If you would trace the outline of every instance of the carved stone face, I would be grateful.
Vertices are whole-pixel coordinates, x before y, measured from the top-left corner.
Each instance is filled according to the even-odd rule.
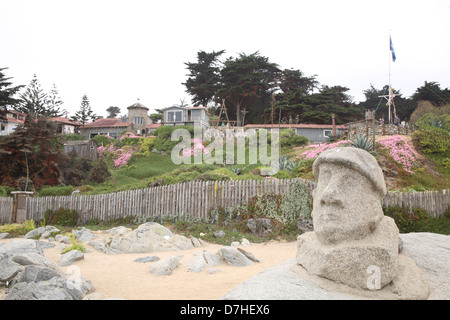
[[[322,163],[319,168],[318,182],[317,187],[314,192],[314,196],[312,216],[314,225],[314,230],[319,240],[324,244],[339,243],[345,241],[359,240],[365,237],[375,230],[383,216],[383,213],[379,199],[370,181],[364,176],[356,170],[338,164],[330,163]]]

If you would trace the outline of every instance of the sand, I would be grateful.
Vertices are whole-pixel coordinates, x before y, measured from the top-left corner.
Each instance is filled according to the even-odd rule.
[[[209,243],[204,247],[187,250],[133,254],[110,255],[101,253],[86,245],[91,252],[85,253],[84,260],[77,261],[70,266],[60,268],[67,274],[80,274],[96,286],[95,299],[104,299],[147,300],[214,300],[219,299],[235,287],[264,270],[294,257],[296,253],[296,242],[269,241],[265,243],[253,243],[249,246],[241,248],[251,253],[262,262],[249,266],[237,267],[225,264],[212,268],[218,271],[211,274],[205,270],[198,273],[188,271],[186,264],[192,258],[194,254],[206,250],[215,253],[223,246]],[[138,258],[156,255],[161,259],[167,256],[182,254],[181,264],[171,275],[157,276],[150,273],[148,268],[155,262],[143,263],[133,262]],[[61,253],[56,242],[56,247],[44,250],[45,257],[59,264]],[[12,239],[3,239],[0,243],[6,243]]]

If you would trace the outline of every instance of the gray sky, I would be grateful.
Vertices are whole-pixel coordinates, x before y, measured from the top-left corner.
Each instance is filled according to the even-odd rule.
[[[9,67],[5,74],[13,78],[14,85],[28,85],[35,73],[45,91],[49,92],[55,82],[69,115],[73,115],[79,108],[83,94],[87,94],[95,114],[106,116],[108,106],[118,106],[124,115],[126,108],[138,99],[153,112],[155,108],[162,108],[177,104],[183,99],[190,104],[190,98],[182,84],[188,78],[184,62],[195,62],[198,51],[226,51],[222,58],[244,53],[249,54],[258,51],[282,68],[300,69],[307,76],[316,75],[320,84],[347,86],[355,102],[364,100],[363,91],[373,85],[380,89],[388,83],[389,67],[389,33],[391,33],[397,60],[391,63],[391,85],[408,97],[427,81],[438,81],[443,89],[450,86],[450,0],[357,0],[316,0],[312,1],[290,0],[183,0],[146,1],[86,0],[0,0],[0,28],[1,36],[0,67]]]

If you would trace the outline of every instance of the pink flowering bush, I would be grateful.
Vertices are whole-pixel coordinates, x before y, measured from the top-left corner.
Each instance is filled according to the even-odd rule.
[[[416,151],[400,136],[397,135],[386,138],[379,141],[379,145],[382,149],[386,149],[396,162],[402,166],[405,171],[412,174],[415,173],[411,170],[418,164],[418,155]]]
[[[128,164],[128,162],[134,152],[134,150],[130,149],[125,150],[121,148],[117,149],[113,145],[109,145],[109,147],[106,147],[102,146],[97,148],[99,157],[103,157],[104,158],[108,156],[113,160],[113,162],[114,166],[118,169]]]
[[[122,149],[118,149],[113,157],[115,158],[113,162],[114,162],[114,166],[117,168],[120,168],[127,164],[133,153],[133,150],[125,151]]]
[[[310,159],[316,158],[320,153],[321,153],[327,150],[338,147],[339,146],[344,146],[351,143],[350,141],[346,140],[342,140],[337,142],[328,144],[328,143],[312,145],[309,145],[308,148],[313,148],[300,154],[299,158]]]
[[[203,144],[201,140],[197,139],[191,139],[191,142],[192,144],[190,149],[183,149],[182,155],[179,157],[184,158],[192,156],[196,156],[202,154],[208,154],[209,152],[205,146]]]
[[[132,132],[127,132],[123,134],[119,139],[121,142],[123,139],[134,138],[139,138],[141,137],[136,135]]]

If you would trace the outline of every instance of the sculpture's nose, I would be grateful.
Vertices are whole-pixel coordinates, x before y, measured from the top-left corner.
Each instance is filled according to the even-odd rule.
[[[336,205],[342,207],[343,203],[340,199],[340,194],[339,185],[338,181],[335,181],[331,180],[323,191],[320,198],[320,204],[323,205]]]

